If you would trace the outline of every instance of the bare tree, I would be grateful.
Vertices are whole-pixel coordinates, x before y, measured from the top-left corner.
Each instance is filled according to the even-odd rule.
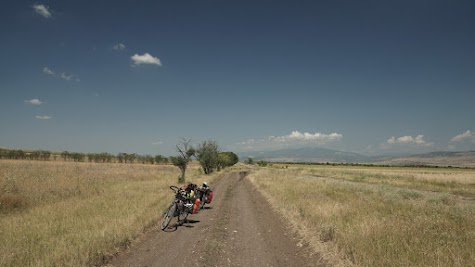
[[[194,156],[195,152],[194,148],[191,145],[191,139],[180,138],[180,140],[176,147],[178,154],[177,156],[173,157],[171,157],[171,160],[174,166],[176,166],[180,169],[181,173],[181,174],[178,179],[178,182],[181,183],[185,182],[185,174],[187,167],[188,163],[191,161],[191,157]]]

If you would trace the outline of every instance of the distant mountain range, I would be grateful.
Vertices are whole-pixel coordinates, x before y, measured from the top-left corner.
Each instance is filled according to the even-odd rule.
[[[240,160],[245,160],[251,156],[254,161],[287,162],[313,162],[324,163],[328,162],[335,163],[366,163],[392,165],[429,165],[467,167],[475,167],[475,151],[457,152],[433,152],[424,154],[410,155],[386,156],[367,156],[357,153],[334,150],[322,148],[316,148],[307,147],[303,148],[299,148],[283,149],[271,151],[266,151],[250,153],[239,153]]]
[[[368,161],[368,157],[357,153],[347,152],[340,151],[322,148],[314,148],[306,147],[304,148],[297,148],[283,149],[271,151],[267,151],[257,152],[253,154],[245,155],[242,152],[240,156],[241,159],[245,159],[251,157],[256,161],[262,160],[266,161],[293,162],[361,162]]]
[[[383,159],[375,163],[379,164],[398,165],[420,165],[443,166],[466,167],[475,167],[475,151],[453,152],[439,151],[441,152],[433,152],[424,154],[420,154],[412,155],[401,157],[395,157]]]

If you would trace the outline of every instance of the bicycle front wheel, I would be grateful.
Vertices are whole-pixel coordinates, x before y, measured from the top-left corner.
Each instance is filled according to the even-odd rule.
[[[184,208],[183,211],[180,212],[178,216],[178,224],[181,225],[186,222],[187,217],[189,214],[188,210],[186,209],[188,208]]]
[[[172,203],[168,208],[165,213],[161,224],[161,230],[163,230],[167,228],[174,214],[177,207],[176,203]]]

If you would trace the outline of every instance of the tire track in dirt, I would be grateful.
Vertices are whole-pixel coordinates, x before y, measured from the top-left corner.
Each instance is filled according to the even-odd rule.
[[[163,266],[304,266],[324,266],[320,257],[312,253],[310,248],[297,237],[279,215],[275,213],[265,199],[252,185],[247,179],[244,172],[236,172],[223,175],[219,181],[212,185],[214,193],[213,202],[198,213],[188,217],[189,222],[170,231],[166,232],[154,229],[132,244],[129,248],[110,261],[106,266],[138,266],[142,267]]]

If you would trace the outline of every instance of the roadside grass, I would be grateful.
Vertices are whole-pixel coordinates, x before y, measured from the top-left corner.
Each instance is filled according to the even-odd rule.
[[[456,172],[452,170],[433,171],[428,169],[401,170],[393,168],[385,169],[361,168],[357,169],[345,167],[337,168],[316,167],[279,169],[273,168],[262,168],[252,172],[249,178],[266,196],[278,211],[291,222],[295,229],[333,266],[472,266],[475,261],[473,250],[475,242],[475,201],[459,196],[456,192],[463,192],[470,196],[475,195],[475,189],[471,186],[475,181],[475,170],[467,170]]]
[[[163,211],[172,197],[169,185],[177,185],[178,169],[172,166],[159,165],[120,164],[22,161],[9,161],[1,160],[0,165],[0,233],[0,266],[88,266],[100,264],[105,261],[148,228],[155,226],[161,220]],[[198,183],[206,180],[211,183],[218,178],[219,173],[204,177],[201,173],[198,165],[192,164],[187,171],[187,181]]]

